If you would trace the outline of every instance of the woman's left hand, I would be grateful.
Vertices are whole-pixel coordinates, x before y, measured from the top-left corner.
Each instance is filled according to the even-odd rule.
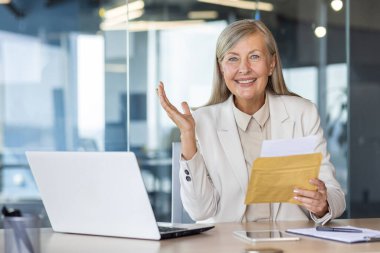
[[[299,188],[294,189],[294,193],[295,193],[294,199],[295,199],[302,203],[302,204],[306,209],[315,214],[319,218],[324,216],[328,211],[327,193],[327,189],[323,181],[322,181],[318,179],[312,179],[308,182],[313,185],[317,186],[317,191],[298,189]]]

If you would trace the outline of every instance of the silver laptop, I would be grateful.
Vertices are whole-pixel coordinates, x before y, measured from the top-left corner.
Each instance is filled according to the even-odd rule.
[[[149,200],[135,155],[131,152],[26,152],[29,164],[41,195],[42,200],[54,231],[59,232],[109,236],[159,240],[169,238],[199,233],[213,228],[213,226],[201,224],[190,224],[184,225],[176,224],[173,228],[173,224],[157,223]],[[160,232],[159,226],[166,231]]]

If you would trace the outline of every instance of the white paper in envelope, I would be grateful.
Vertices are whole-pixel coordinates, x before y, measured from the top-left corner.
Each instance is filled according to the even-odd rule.
[[[266,140],[263,142],[261,152],[261,157],[267,157],[284,156],[295,155],[315,153],[316,152],[316,148],[318,144],[318,138],[315,134],[311,136],[303,137],[299,138],[291,139]]]

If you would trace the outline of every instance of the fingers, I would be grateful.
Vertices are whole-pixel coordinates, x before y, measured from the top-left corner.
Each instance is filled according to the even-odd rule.
[[[181,104],[183,111],[185,115],[191,115],[190,109],[187,103],[188,102],[182,102]]]
[[[164,86],[162,82],[160,82],[157,89],[157,93],[159,97],[161,105],[165,106],[170,104],[170,103],[167,98],[165,93]]]
[[[161,82],[160,82],[157,89],[157,92],[160,99],[160,103],[162,104],[166,104],[169,105],[170,103],[166,96],[166,95],[163,83]]]
[[[313,213],[320,217],[324,216],[327,213],[328,209],[328,205],[327,198],[323,197],[319,198],[316,199],[302,196],[296,196],[293,198],[297,200],[302,203],[300,204],[303,206],[308,210]]]
[[[304,204],[314,205],[318,205],[319,204],[319,200],[317,199],[310,198],[301,196],[296,196],[293,198],[299,201]]]
[[[311,179],[310,184],[314,185],[317,187],[317,191],[307,190],[295,188],[294,191],[295,194],[294,199],[298,200],[301,204],[303,206],[311,212],[315,214],[320,217],[322,217],[328,210],[327,193],[327,189],[323,181],[322,181],[318,179]]]
[[[325,185],[324,182],[318,179],[312,179],[308,182],[310,182],[310,184],[317,186],[318,192],[326,192],[326,190],[327,190]]]
[[[161,82],[160,81],[158,88],[157,87],[157,92],[159,97],[160,103],[164,110],[168,113],[169,117],[173,116],[173,114],[178,113],[179,113],[175,106],[172,105],[168,99],[165,92],[163,83]]]
[[[161,82],[160,82],[158,87],[157,90],[158,95],[162,106],[167,112],[171,114],[174,113],[179,113],[179,112],[176,107],[171,104],[166,95],[163,83]],[[187,102],[182,102],[181,104],[183,111],[185,115],[191,115],[191,112]]]
[[[166,95],[166,94],[163,83],[161,82],[160,81],[159,88],[159,94],[160,98],[162,98],[164,102],[171,106],[173,105],[169,102],[169,101]]]
[[[318,198],[321,194],[324,195],[327,193],[327,189],[323,181],[322,181],[318,179],[312,179],[308,181],[310,182],[309,183],[316,186],[317,187],[317,191],[313,191],[296,188],[294,189],[294,193],[307,197],[312,198]]]
[[[180,128],[181,132],[184,131],[189,132],[194,132],[195,127],[195,123],[191,113],[188,105],[186,102],[182,102],[181,105],[182,108],[184,113],[181,113],[176,107],[171,104],[166,95],[165,92],[164,86],[162,82],[160,82],[157,89],[157,93],[159,97],[160,103],[163,108],[166,112],[170,119]]]

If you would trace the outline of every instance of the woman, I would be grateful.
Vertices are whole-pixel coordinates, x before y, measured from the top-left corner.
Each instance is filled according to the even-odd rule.
[[[192,114],[186,102],[182,103],[183,113],[179,112],[169,101],[165,94],[163,83],[158,85],[158,93],[161,105],[175,124],[180,128],[182,155],[180,177],[182,202],[190,217],[196,221],[217,222],[270,220],[306,220],[310,218],[319,223],[325,223],[342,214],[345,208],[344,193],[335,178],[335,169],[329,161],[326,144],[320,124],[320,119],[316,107],[309,101],[289,92],[284,82],[278,49],[272,34],[262,22],[255,20],[242,20],[233,23],[224,29],[217,41],[215,70],[212,95],[207,105],[198,109]],[[282,203],[245,205],[244,201],[252,163],[259,156],[263,139],[292,139],[316,134],[319,141],[316,152],[322,152],[323,158],[318,179],[311,179],[310,183],[317,187],[317,191],[294,189],[294,197],[301,205]]]

